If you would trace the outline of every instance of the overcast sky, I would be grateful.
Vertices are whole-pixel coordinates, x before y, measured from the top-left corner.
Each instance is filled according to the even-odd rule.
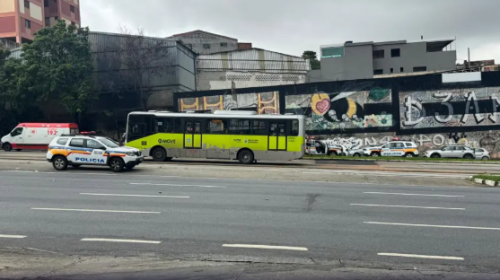
[[[142,27],[148,35],[165,37],[175,34],[199,29],[236,38],[241,42],[252,42],[254,47],[300,56],[304,50],[313,50],[318,52],[321,45],[342,43],[349,40],[358,41],[374,41],[397,40],[419,41],[421,35],[426,40],[456,38],[453,48],[457,50],[457,60],[467,60],[467,47],[471,48],[471,60],[494,59],[500,64],[500,0],[259,0],[80,0],[81,6],[82,26],[87,26],[94,31],[118,32],[118,26],[122,25],[131,28]]]

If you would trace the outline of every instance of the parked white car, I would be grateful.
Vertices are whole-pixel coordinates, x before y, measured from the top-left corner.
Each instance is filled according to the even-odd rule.
[[[483,160],[490,160],[491,158],[489,153],[486,149],[480,148],[476,148],[474,149],[475,157],[476,159]]]
[[[443,148],[435,150],[429,150],[425,152],[424,157],[433,158],[456,158],[471,159],[475,159],[476,157],[474,149],[466,146],[460,145],[447,145],[449,146],[444,146]]]

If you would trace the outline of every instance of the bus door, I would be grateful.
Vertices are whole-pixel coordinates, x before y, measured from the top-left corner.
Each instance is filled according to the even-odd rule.
[[[287,149],[287,144],[286,123],[284,122],[270,122],[269,133],[268,146],[268,150],[282,151],[286,151]]]
[[[201,121],[191,120],[186,120],[185,123],[184,145],[184,148],[195,149],[201,149],[202,145],[201,123]]]

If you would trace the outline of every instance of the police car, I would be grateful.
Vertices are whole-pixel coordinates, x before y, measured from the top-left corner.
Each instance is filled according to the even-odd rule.
[[[130,170],[139,164],[143,162],[144,158],[140,150],[134,148],[121,146],[114,141],[106,137],[89,135],[93,133],[84,133],[77,135],[62,135],[53,139],[49,145],[46,157],[49,162],[51,162],[56,170],[66,170],[69,164],[75,168],[86,165],[109,166],[112,171],[116,172],[120,172],[126,169]]]
[[[408,141],[392,141],[387,143],[381,147],[381,156],[404,157],[415,157],[419,155],[418,147],[417,146],[414,142]]]

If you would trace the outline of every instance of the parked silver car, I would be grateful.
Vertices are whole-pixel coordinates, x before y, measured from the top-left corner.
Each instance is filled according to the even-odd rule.
[[[429,150],[425,152],[424,157],[433,158],[456,158],[471,159],[475,159],[476,157],[474,149],[466,146],[460,145],[449,145],[437,150]]]
[[[474,149],[475,157],[476,159],[483,160],[491,160],[489,152],[485,149],[481,148],[476,148]]]

